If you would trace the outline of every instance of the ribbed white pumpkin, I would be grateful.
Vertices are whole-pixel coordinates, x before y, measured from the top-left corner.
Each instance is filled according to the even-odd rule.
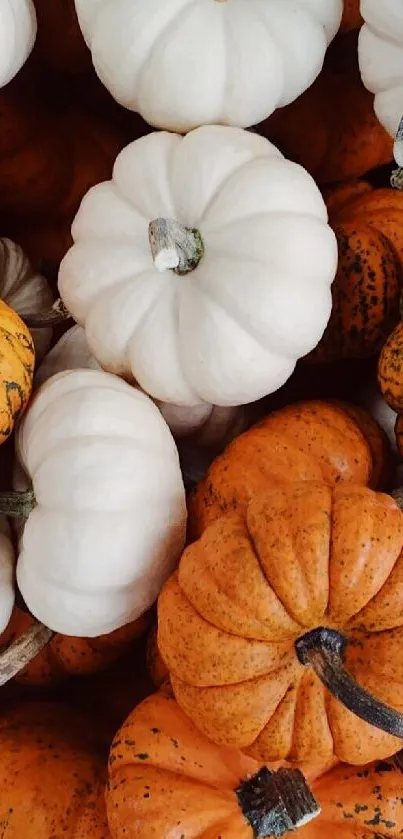
[[[76,370],[57,374],[39,388],[21,422],[17,438],[17,459],[31,481],[37,504],[28,516],[23,533],[17,567],[17,581],[30,613],[52,630],[70,635],[93,637],[106,633],[137,618],[154,602],[162,585],[174,568],[184,544],[186,524],[185,496],[177,452],[171,433],[157,408],[147,396],[115,376],[96,370]]]
[[[34,45],[37,29],[35,9],[32,0],[1,0],[0,5],[0,87],[5,86],[15,76],[27,59]]]
[[[23,318],[26,314],[39,314],[49,309],[52,305],[53,297],[51,290],[45,278],[34,270],[28,258],[20,246],[7,238],[0,238],[0,297]],[[31,329],[31,332],[35,347],[36,359],[40,360],[46,352],[50,344],[52,336],[52,330],[47,328]]]
[[[203,124],[219,123],[246,127],[259,122],[278,108],[291,102],[310,86],[320,71],[327,47],[339,27],[343,0],[75,0],[78,19],[98,76],[117,101],[126,107],[140,113],[151,125],[173,131],[184,132]]]
[[[361,0],[360,10],[365,22],[360,32],[358,49],[361,75],[365,86],[375,94],[374,107],[378,118],[390,135],[394,137],[403,114],[403,5],[402,0]]]
[[[85,328],[89,348],[102,367],[140,385],[152,398],[175,404],[193,406],[204,401],[225,407],[249,403],[279,388],[292,373],[297,359],[309,352],[319,341],[331,311],[331,286],[337,266],[336,237],[327,222],[327,209],[314,181],[302,167],[286,160],[273,144],[253,132],[222,126],[205,126],[184,136],[157,131],[128,145],[116,158],[112,180],[93,187],[84,198],[72,226],[74,244],[61,262],[58,285],[64,303],[77,322]],[[154,234],[165,226],[174,231],[167,245]]]
[[[7,626],[9,622],[14,604],[15,597],[14,580],[15,556],[9,528],[6,518],[0,514],[0,633],[2,633]]]

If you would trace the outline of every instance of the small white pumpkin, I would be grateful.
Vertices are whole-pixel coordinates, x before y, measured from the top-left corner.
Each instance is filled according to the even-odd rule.
[[[51,630],[69,635],[92,637],[107,633],[137,618],[151,606],[178,559],[184,544],[186,525],[186,505],[178,455],[171,433],[157,408],[147,396],[118,378],[107,373],[88,369],[59,373],[39,388],[21,422],[17,435],[17,460],[32,484],[33,494],[17,498],[28,515],[22,535],[17,563],[17,579],[20,591],[30,612]],[[17,471],[17,485],[21,490],[21,476]]]
[[[0,88],[9,83],[20,69],[27,59],[33,47],[35,41],[37,28],[35,9],[32,0],[1,0],[0,5]]]
[[[0,297],[23,318],[29,314],[39,314],[51,307],[53,299],[53,295],[46,279],[40,274],[35,272],[28,258],[20,246],[7,238],[0,238]],[[50,344],[52,336],[52,329],[48,328],[30,329],[34,343],[37,361],[43,358]]]
[[[375,95],[374,106],[377,117],[391,136],[395,137],[403,112],[403,0],[361,0],[360,9],[364,22],[360,31],[358,47],[360,71],[364,85]],[[397,161],[401,166],[403,161]]]
[[[116,100],[124,106],[139,113],[150,125],[182,133],[204,124],[219,123],[244,127],[260,122],[276,109],[293,101],[311,85],[320,72],[327,47],[339,27],[342,13],[342,0],[129,0],[75,0],[78,19],[98,76]]]
[[[9,527],[5,516],[0,515],[0,635],[8,625],[14,605],[15,595],[14,580],[15,556]]]
[[[337,266],[337,239],[328,224],[326,205],[312,177],[300,166],[289,161],[269,141],[250,131],[222,126],[204,126],[184,136],[157,131],[130,144],[116,158],[112,180],[93,187],[84,198],[71,228],[74,244],[60,263],[59,288],[63,302],[76,321],[85,328],[89,349],[103,368],[137,384],[155,399],[188,407],[204,402],[224,406],[247,404],[279,388],[292,373],[297,359],[307,354],[318,342],[329,318],[331,307],[331,286]]]

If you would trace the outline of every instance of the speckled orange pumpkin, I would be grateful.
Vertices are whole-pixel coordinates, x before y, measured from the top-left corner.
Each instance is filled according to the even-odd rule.
[[[274,804],[273,791],[267,796],[270,786],[270,774],[265,767],[259,782],[260,763],[235,750],[216,746],[199,732],[171,697],[158,693],[148,698],[132,712],[117,734],[111,746],[109,765],[109,782],[106,796],[109,825],[113,839],[254,839],[272,836],[281,836],[282,832],[263,831],[264,824],[259,823],[263,805]],[[306,776],[309,782],[324,770],[323,764],[306,766]],[[252,800],[256,804],[254,824],[249,821]],[[258,782],[253,793],[253,785],[257,778]],[[260,793],[258,802],[255,793]]]
[[[359,177],[376,167],[393,161],[392,140],[376,118],[373,107],[373,97],[364,87],[359,74],[357,54],[357,32],[353,31],[345,35],[336,36],[326,55],[323,70],[310,88],[291,104],[278,110],[267,120],[258,126],[258,131],[279,146],[286,156],[303,165],[314,177],[318,183],[323,184]]]
[[[339,483],[334,489],[320,482],[301,482],[253,496],[244,515],[224,516],[206,530],[199,541],[186,548],[178,569],[162,590],[158,605],[158,645],[167,667],[177,701],[203,733],[217,743],[240,748],[261,761],[287,759],[306,761],[337,758],[357,765],[393,754],[401,744],[403,716],[399,713],[388,734],[376,726],[372,706],[353,701],[346,685],[346,671],[371,695],[392,708],[403,711],[403,606],[401,594],[403,579],[403,515],[393,498],[364,487]],[[340,676],[341,660],[345,652],[345,669]]]
[[[15,423],[22,413],[29,399],[32,389],[35,361],[35,350],[30,332],[21,319],[4,301],[0,300],[0,444],[5,442],[13,430]]]
[[[104,746],[99,741],[90,719],[79,716],[60,704],[34,702],[21,704],[11,708],[2,708],[0,719],[0,821],[2,835],[8,839],[49,839],[63,836],[67,839],[108,839],[110,834],[107,825],[104,798],[105,768],[106,758]]]
[[[54,683],[72,675],[88,675],[105,669],[111,664],[147,629],[150,618],[148,612],[136,621],[120,628],[112,633],[95,638],[72,637],[56,634],[37,656],[33,659],[15,676],[14,680],[27,685],[42,685]],[[33,620],[29,614],[15,608],[8,627],[0,637],[0,652],[5,649],[32,626]]]
[[[331,316],[324,334],[317,347],[308,358],[318,362],[327,362],[345,358],[367,358],[378,352],[387,336],[399,320],[400,291],[403,277],[403,193],[391,188],[374,189],[363,181],[355,181],[329,191],[326,196],[330,221],[337,236],[339,252],[338,270],[332,286],[333,307]]]
[[[290,481],[301,480],[325,480],[330,486],[339,482],[376,485],[372,480],[379,472],[381,465],[374,462],[374,456],[361,428],[354,419],[342,406],[318,400],[313,400],[290,405],[273,413],[234,440],[212,463],[205,476],[189,498],[188,507],[189,538],[194,538],[202,533],[206,526],[226,512],[242,511],[253,493]]]
[[[387,339],[381,351],[378,363],[378,382],[383,396],[388,405],[398,413],[403,413],[403,321],[401,321]]]

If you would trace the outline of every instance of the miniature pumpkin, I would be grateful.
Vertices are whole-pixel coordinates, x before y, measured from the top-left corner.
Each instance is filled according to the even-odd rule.
[[[108,634],[93,638],[68,636],[57,634],[50,638],[48,643],[14,675],[15,681],[25,685],[42,685],[53,684],[71,676],[76,676],[94,674],[107,668],[146,630],[150,616],[146,613],[134,621]],[[11,608],[7,620],[3,625],[4,632],[0,636],[0,685],[7,674],[2,653],[25,634],[33,630],[36,622],[28,613],[16,607],[10,619]]]
[[[109,828],[113,839],[142,839],[180,837],[184,839],[212,839],[260,839],[271,836],[280,836],[318,815],[319,809],[304,781],[300,771],[287,769],[274,772],[233,749],[219,748],[199,733],[171,697],[156,693],[144,701],[130,715],[118,732],[112,744],[109,759],[109,780],[106,796]],[[300,809],[294,810],[299,797]]]
[[[0,396],[0,444],[4,443],[12,433],[16,420],[22,415],[31,394],[35,361],[35,351],[33,341],[29,331],[19,316],[4,301],[0,299],[0,375],[1,379]]]
[[[202,124],[219,123],[244,127],[258,122],[278,108],[297,98],[314,80],[321,69],[326,48],[340,26],[342,0],[318,0],[313,10],[310,0],[300,0],[297,6],[285,7],[282,0],[275,0],[267,6],[266,0],[256,0],[252,8],[240,8],[239,4],[213,2],[198,8],[189,0],[157,0],[150,9],[142,0],[132,0],[129,7],[124,0],[109,1],[75,0],[78,19],[98,76],[116,100],[125,107],[139,112],[150,125],[184,133]]]
[[[401,321],[387,339],[381,351],[378,362],[378,382],[383,396],[386,402],[392,409],[398,413],[403,413],[403,321]]]
[[[0,11],[0,87],[7,85],[20,69],[30,54],[35,41],[37,27],[35,9],[32,0],[2,0]]]
[[[358,46],[359,63],[362,78],[365,85],[375,95],[374,102],[375,113],[382,124],[391,136],[395,137],[402,115],[403,79],[402,65],[403,55],[403,12],[400,0],[361,0],[361,13],[365,23],[360,32]]]
[[[278,111],[257,129],[278,146],[286,156],[302,164],[314,177],[318,183],[323,184],[362,176],[371,169],[393,160],[393,142],[374,114],[372,95],[364,88],[360,76],[357,61],[357,36],[354,31],[347,35],[336,38],[325,60],[323,71],[309,90],[293,103]]]
[[[370,446],[355,419],[339,405],[315,400],[290,405],[273,413],[234,440],[211,465],[206,474],[189,499],[188,506],[190,536],[199,536],[208,525],[225,513],[244,510],[250,498],[255,492],[295,480],[325,480],[330,486],[340,482],[363,484],[372,483],[372,475],[379,473],[379,467],[374,462]]]
[[[104,746],[95,732],[94,720],[74,713],[59,703],[19,703],[16,707],[2,709],[0,717],[0,823],[7,839],[47,839],[52,836],[62,835],[72,839],[109,839],[104,800],[105,766]]]
[[[39,313],[49,308],[53,301],[53,295],[46,279],[40,274],[35,272],[28,258],[20,247],[8,238],[0,238],[0,297],[23,318],[27,315]],[[42,328],[30,330],[35,348],[36,359],[40,360],[45,354],[50,344],[52,333],[51,329]]]
[[[330,287],[336,270],[337,254],[335,236],[328,225],[325,204],[315,184],[303,169],[288,161],[266,139],[241,129],[219,126],[204,126],[184,136],[156,131],[132,143],[120,153],[114,165],[113,180],[93,188],[84,199],[72,226],[74,245],[60,263],[59,288],[64,305],[85,329],[89,348],[102,367],[138,384],[155,399],[191,407],[204,402],[222,406],[245,404],[277,389],[292,373],[297,359],[316,345],[329,318],[331,303]]]
[[[144,394],[112,375],[94,369],[62,372],[48,380],[36,393],[17,432],[17,459],[32,487],[20,492],[2,494],[0,507],[9,514],[26,517],[17,566],[18,585],[29,611],[51,631],[88,638],[106,634],[140,617],[154,602],[162,585],[175,566],[183,546],[186,523],[185,495],[176,447],[166,424],[152,401]]]
[[[336,234],[338,243],[339,259],[336,277],[332,286],[332,313],[324,333],[318,345],[308,358],[317,362],[327,362],[345,358],[365,358],[376,354],[399,319],[400,290],[403,276],[403,194],[392,188],[374,189],[364,182],[357,181],[331,190],[327,197],[330,222]]]
[[[400,747],[403,728],[403,663],[400,651],[403,640],[403,616],[401,594],[403,575],[403,515],[396,502],[389,496],[361,486],[340,483],[332,488],[324,483],[304,481],[252,496],[244,515],[227,515],[216,521],[183,554],[178,569],[163,588],[158,603],[158,647],[169,670],[172,687],[178,703],[199,729],[217,744],[235,747],[264,762],[283,759],[307,761],[336,758],[350,763],[361,764],[391,755]]]

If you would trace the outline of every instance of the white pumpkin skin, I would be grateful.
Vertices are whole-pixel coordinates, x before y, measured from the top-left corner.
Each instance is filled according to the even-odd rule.
[[[114,376],[96,370],[76,370],[58,374],[47,381],[36,393],[20,424],[17,436],[17,459],[31,480],[37,504],[26,520],[17,561],[17,579],[20,591],[31,613],[52,630],[69,635],[92,637],[107,633],[137,618],[151,606],[165,581],[176,565],[184,544],[186,525],[186,504],[177,451],[171,434],[159,411],[147,396]]]
[[[8,524],[5,516],[0,515],[0,634],[5,630],[9,622],[13,608],[15,599],[14,577],[15,559],[15,555]]]
[[[32,0],[1,0],[0,7],[0,88],[9,83],[21,68],[27,59],[33,47],[35,41],[37,28],[35,9]]]
[[[35,272],[28,258],[20,246],[7,238],[0,238],[0,297],[23,318],[26,314],[38,314],[49,309],[53,301],[53,295],[46,279],[40,274]],[[34,343],[37,361],[43,358],[50,345],[53,330],[49,328],[30,329]]]
[[[223,406],[247,404],[278,389],[290,376],[297,360],[318,344],[331,312],[331,286],[337,266],[336,237],[327,223],[327,210],[315,182],[302,167],[286,160],[274,145],[255,133],[222,126],[205,126],[183,136],[161,132],[152,133],[125,147],[115,161],[112,180],[93,187],[84,198],[72,226],[73,245],[62,261],[59,272],[59,288],[62,299],[76,321],[84,327],[90,350],[103,368],[138,384],[155,399],[184,406],[205,402]],[[182,225],[199,230],[205,251],[196,268],[182,277],[173,270],[158,271],[153,261],[149,239],[149,223],[159,217],[175,219]]]
[[[365,23],[360,30],[358,47],[360,71],[364,85],[375,95],[374,104],[375,113],[382,124],[392,137],[395,137],[403,112],[403,5],[401,0],[361,0],[360,11]]]
[[[98,76],[116,100],[125,107],[138,112],[151,126],[184,133],[197,126],[217,123],[246,127],[260,122],[276,109],[293,101],[311,85],[320,72],[327,47],[339,28],[343,0],[210,0],[75,0],[78,19]]]

